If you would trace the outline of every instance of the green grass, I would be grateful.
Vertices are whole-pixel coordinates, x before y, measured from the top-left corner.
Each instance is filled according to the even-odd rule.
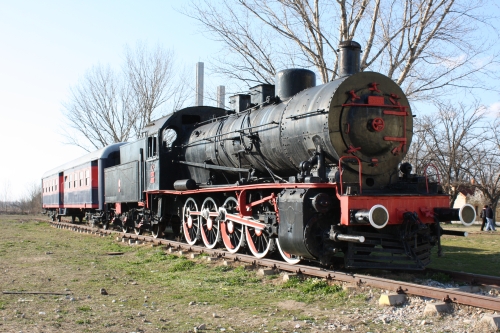
[[[328,299],[338,304],[345,302],[346,297],[346,293],[340,284],[332,284],[324,280],[315,278],[310,278],[305,280],[294,277],[281,285],[280,290],[291,299],[302,302],[309,303],[322,299],[323,300]]]
[[[461,225],[445,225],[444,228],[448,229],[465,231],[469,232],[468,237],[463,237],[446,235],[442,237],[441,243],[443,250],[443,257],[437,257],[437,247],[433,248],[432,262],[429,267],[446,270],[470,272],[471,273],[500,276],[500,234],[480,232],[479,226],[465,227]]]
[[[169,267],[168,271],[171,272],[182,272],[187,271],[191,269],[197,265],[193,262],[186,259],[180,260],[182,261],[177,262],[170,267]]]
[[[452,279],[449,275],[445,273],[437,272],[438,273],[433,273],[427,274],[427,276],[426,277],[439,282],[443,283],[447,283],[451,281],[452,281]]]
[[[344,311],[354,307],[364,309],[377,306],[377,295],[368,300],[362,291],[350,296],[339,285],[320,279],[292,279],[283,283],[280,275],[258,277],[255,270],[246,270],[243,265],[225,266],[219,261],[208,263],[203,255],[191,260],[167,253],[161,247],[133,246],[115,241],[115,236],[101,237],[52,228],[48,223],[26,222],[0,217],[4,242],[0,242],[0,258],[2,265],[0,284],[9,290],[57,292],[70,291],[74,300],[61,296],[31,295],[3,295],[0,301],[0,317],[6,318],[0,327],[0,331],[28,331],[35,321],[42,331],[109,332],[155,331],[168,332],[191,332],[195,326],[205,323],[210,331],[219,331],[219,327],[231,327],[237,332],[246,331],[292,332],[297,323],[289,319],[295,317],[301,321],[324,322]],[[500,249],[497,236],[489,235],[472,235],[468,238],[443,237],[444,258],[434,258],[433,264],[440,268],[456,270],[459,265],[484,274],[498,274],[498,253]],[[388,327],[369,323],[370,331],[383,331]],[[14,317],[15,311],[26,314],[26,318]],[[106,255],[108,252],[124,252],[119,256]],[[109,295],[100,295],[100,288],[105,288]],[[218,313],[222,318],[213,318],[211,313]],[[355,331],[362,331],[369,328],[361,326]],[[47,315],[38,315],[43,310]],[[434,278],[444,280],[446,276]]]
[[[82,312],[88,312],[92,311],[92,308],[89,306],[82,306],[78,307],[78,310]]]

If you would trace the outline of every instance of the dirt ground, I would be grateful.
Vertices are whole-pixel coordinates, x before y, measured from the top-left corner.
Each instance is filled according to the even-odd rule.
[[[345,291],[340,286],[314,280],[285,283],[281,274],[262,277],[240,265],[225,266],[221,261],[210,263],[202,256],[194,260],[166,254],[164,249],[148,245],[130,246],[116,241],[114,237],[101,237],[53,228],[44,222],[39,222],[29,217],[0,216],[0,226],[3,232],[0,248],[0,284],[2,292],[0,299],[0,332],[159,332],[346,332],[483,332],[486,328],[479,321],[486,311],[457,306],[452,314],[429,318],[423,315],[424,306],[433,300],[411,297],[402,306],[386,308],[378,305],[379,296],[383,291],[369,288]],[[123,255],[108,255],[118,251]]]

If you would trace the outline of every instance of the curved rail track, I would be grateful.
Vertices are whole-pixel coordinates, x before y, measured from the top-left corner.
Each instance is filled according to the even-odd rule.
[[[296,264],[292,265],[282,261],[267,259],[259,259],[254,256],[236,253],[230,253],[221,249],[209,249],[205,247],[192,245],[176,241],[141,235],[125,233],[112,230],[105,230],[83,225],[49,221],[53,226],[57,228],[107,235],[115,234],[127,239],[138,240],[168,247],[178,250],[199,253],[205,253],[211,256],[275,269],[300,274],[344,282],[361,286],[367,286],[402,293],[437,299],[447,302],[465,305],[492,310],[500,311],[500,297],[488,296],[465,292],[453,289],[444,289],[372,276],[331,270],[323,268]],[[428,269],[427,271],[447,273],[450,277],[463,281],[491,285],[500,285],[500,278],[466,273]]]

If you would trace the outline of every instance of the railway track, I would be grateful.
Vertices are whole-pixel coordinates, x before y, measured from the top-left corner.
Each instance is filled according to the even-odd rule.
[[[232,254],[221,249],[209,249],[205,247],[192,245],[175,241],[148,236],[125,233],[112,230],[104,230],[85,225],[51,221],[52,226],[62,229],[107,235],[115,234],[126,239],[138,240],[164,246],[183,251],[209,254],[210,256],[284,271],[354,284],[360,286],[368,286],[400,293],[432,298],[447,302],[465,305],[497,311],[500,311],[500,297],[487,296],[453,289],[444,289],[372,276],[331,270],[320,267],[315,267],[303,265],[292,265],[285,262],[269,259],[259,259],[254,256],[236,253]],[[455,279],[473,284],[480,284],[496,286],[500,285],[500,278],[490,276],[478,275],[467,273],[428,269],[427,271],[444,273]]]
[[[452,271],[436,269],[431,268],[427,268],[424,272],[433,273],[440,273],[444,274],[448,276],[455,281],[458,281],[466,283],[472,286],[476,285],[480,285],[496,287],[500,287],[500,277],[484,275],[468,273],[464,272]]]

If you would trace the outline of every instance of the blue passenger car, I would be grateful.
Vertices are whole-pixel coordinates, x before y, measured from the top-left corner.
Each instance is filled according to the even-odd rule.
[[[42,178],[42,205],[44,212],[51,216],[53,220],[62,216],[71,216],[73,221],[77,218],[81,221],[87,212],[104,211],[104,169],[120,163],[120,151],[119,147],[125,143],[116,143],[91,153],[60,166],[45,173]]]

